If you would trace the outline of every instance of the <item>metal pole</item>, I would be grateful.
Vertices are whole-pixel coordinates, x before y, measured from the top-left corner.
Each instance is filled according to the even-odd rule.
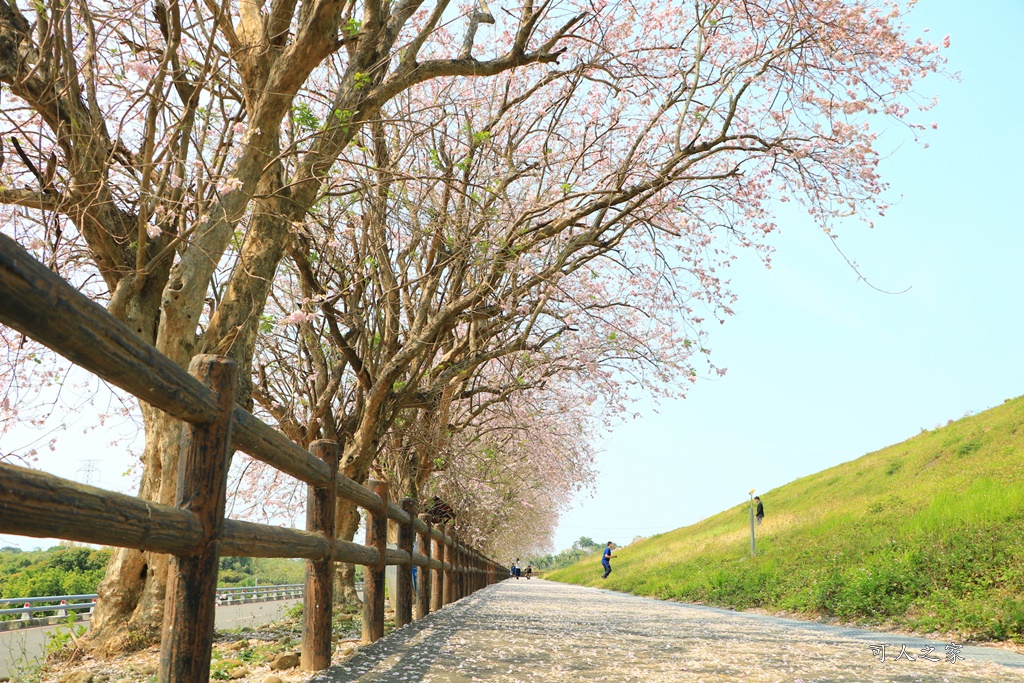
[[[752,558],[756,554],[755,539],[755,520],[753,502],[753,495],[754,491],[753,488],[750,492],[750,550]]]

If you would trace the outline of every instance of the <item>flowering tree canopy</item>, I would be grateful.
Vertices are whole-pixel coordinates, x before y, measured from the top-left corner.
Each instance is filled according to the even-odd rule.
[[[566,396],[620,411],[634,391],[677,392],[706,365],[703,325],[731,313],[732,295],[721,272],[744,246],[768,255],[773,201],[799,201],[826,231],[837,216],[884,212],[874,119],[894,120],[920,132],[914,83],[944,66],[938,45],[907,37],[899,5],[838,0],[725,0],[652,4],[558,0],[479,4],[321,0],[217,3],[173,0],[123,6],[89,0],[23,6],[0,0],[0,72],[4,162],[0,202],[5,229],[182,366],[196,353],[222,353],[240,361],[242,401],[254,401],[300,444],[322,436],[342,441],[346,474],[365,479],[401,430],[418,421],[434,430],[417,462],[450,462],[433,483],[427,465],[402,479],[460,496],[559,507],[558,471],[586,480],[585,459],[564,440],[522,451],[521,425],[567,435],[556,412],[525,409]],[[113,650],[126,644],[118,632],[156,633],[167,559],[126,550],[114,558],[95,625],[96,641]],[[179,425],[142,405],[147,435],[141,496],[165,502],[173,497]],[[483,454],[501,452],[501,477]],[[491,479],[490,489],[469,486],[472,479]],[[478,516],[480,534],[494,525]]]

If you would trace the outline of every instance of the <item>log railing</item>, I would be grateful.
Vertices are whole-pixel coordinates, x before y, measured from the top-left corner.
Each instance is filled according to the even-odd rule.
[[[161,504],[77,483],[38,471],[0,463],[0,532],[118,546],[172,554],[158,672],[161,683],[207,683],[209,676],[219,556],[306,558],[301,666],[308,670],[320,670],[330,665],[334,562],[365,565],[363,637],[369,643],[383,636],[385,565],[418,566],[419,577],[414,597],[410,571],[399,571],[398,594],[393,600],[397,625],[404,625],[505,577],[506,569],[459,541],[451,527],[433,527],[412,499],[390,502],[386,483],[373,481],[367,489],[338,471],[338,447],[333,441],[316,441],[306,450],[234,403],[236,365],[229,358],[197,355],[187,373],[5,236],[0,234],[0,322],[36,340],[85,369],[186,423],[180,454],[176,505]],[[226,472],[233,451],[239,450],[309,484],[306,531],[225,519]],[[334,538],[334,508],[339,496],[367,510],[366,545]],[[388,519],[398,525],[398,549],[386,548]]]

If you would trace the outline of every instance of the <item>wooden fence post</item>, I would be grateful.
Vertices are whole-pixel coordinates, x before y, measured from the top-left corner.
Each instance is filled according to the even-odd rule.
[[[443,546],[444,552],[444,560],[449,566],[444,570],[443,591],[443,605],[451,604],[455,599],[453,596],[455,573],[454,531],[451,523],[447,523],[444,529],[445,534],[448,539]]]
[[[452,599],[454,603],[463,597],[463,559],[461,545],[457,536],[453,532],[453,553],[454,557],[453,564],[454,566]]]
[[[454,600],[457,601],[465,596],[465,558],[464,549],[459,539],[455,535],[455,562],[456,566],[455,581],[455,588],[453,592]]]
[[[430,613],[431,584],[434,573],[429,565],[432,558],[430,532],[430,514],[420,514],[419,519],[428,526],[426,532],[417,534],[418,551],[427,558],[427,565],[419,568],[416,590],[416,597],[414,613],[414,619],[421,619]]]
[[[474,593],[478,588],[478,560],[474,549],[470,548],[468,551],[469,577],[469,593]]]
[[[463,583],[464,573],[464,559],[461,544],[457,534],[453,531],[452,535],[453,541],[453,554],[454,558],[453,562],[454,563],[452,601],[457,601],[464,597],[464,587]]]
[[[456,554],[456,563],[458,567],[456,575],[456,587],[454,593],[456,602],[466,596],[466,560],[464,547],[460,541],[455,544]]]
[[[470,592],[476,592],[479,588],[479,560],[475,551],[471,549],[470,554],[471,579],[470,584]]]
[[[315,671],[327,668],[331,662],[332,617],[334,578],[333,553],[323,560],[307,560],[305,572],[305,591],[303,607],[301,666],[304,670]],[[308,487],[306,530],[324,534],[333,552],[335,530],[335,513],[337,497],[338,445],[335,441],[319,440],[312,443],[310,447],[311,453],[325,462],[330,470],[330,482],[323,488]]]
[[[415,565],[412,560],[415,534],[414,525],[418,510],[418,502],[412,498],[406,498],[401,501],[401,507],[409,516],[409,524],[399,524],[398,531],[398,549],[408,553],[410,558],[410,564],[406,566],[399,565],[396,569],[397,573],[396,589],[397,593],[394,600],[395,614],[395,627],[400,628],[412,622],[412,611],[414,595],[412,572]]]
[[[371,644],[384,636],[384,625],[385,576],[387,541],[387,520],[388,486],[386,482],[371,480],[368,484],[370,489],[383,500],[384,505],[380,511],[367,510],[366,545],[376,549],[379,554],[379,562],[373,566],[366,566],[364,574],[364,589],[362,631],[362,642]]]
[[[185,424],[178,466],[176,505],[196,515],[203,529],[204,537],[195,552],[188,556],[173,556],[170,563],[159,665],[159,680],[164,683],[208,683],[210,669],[219,560],[219,545],[223,527],[227,476],[230,454],[230,440],[237,371],[236,363],[229,358],[200,354],[191,360],[189,372],[217,396],[218,415],[213,422],[199,425]]]
[[[445,572],[444,573],[443,564],[445,560],[445,547],[443,541],[444,540],[432,539],[433,553],[433,557],[437,559],[442,564],[442,568],[433,572],[432,579],[430,601],[430,611],[433,612],[439,611],[444,605],[444,593],[443,588]],[[439,525],[438,530],[441,534],[443,539],[444,531],[444,525]]]

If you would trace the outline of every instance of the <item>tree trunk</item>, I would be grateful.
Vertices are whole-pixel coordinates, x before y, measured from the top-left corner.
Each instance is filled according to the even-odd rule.
[[[159,640],[162,625],[169,555],[121,548],[115,550],[98,590],[97,606],[87,642],[96,655],[107,656],[143,648]],[[142,405],[146,436],[146,446],[143,457],[145,464],[139,498],[173,505],[176,487],[176,477],[181,438],[181,422],[147,405]]]
[[[100,586],[96,612],[88,640],[94,654],[107,656],[148,646],[159,641],[162,627],[169,561],[166,555],[129,549],[116,549]],[[271,278],[282,253],[283,234],[279,230],[262,242],[254,239],[263,259],[257,265],[249,262],[257,258],[247,251],[244,266],[258,266],[264,278],[252,277],[244,268],[238,269],[248,277],[233,277],[224,312],[218,311],[215,321],[221,324],[203,338],[207,352],[232,355],[239,364],[239,399],[251,409],[251,365],[257,326],[266,300],[267,280]],[[184,313],[178,326],[168,325],[161,312],[201,308],[201,300],[192,301],[170,286],[165,300],[162,284],[167,281],[170,265],[170,258],[160,271],[161,279],[150,278],[144,288],[129,300],[124,312],[125,322],[145,340],[154,345],[185,368],[196,348],[194,316]],[[144,421],[146,444],[142,458],[143,472],[139,495],[142,499],[173,505],[175,501],[177,470],[182,430],[181,422],[145,404],[140,403]],[[206,288],[197,288],[192,298],[200,298]],[[241,324],[248,317],[258,322]],[[264,179],[260,187],[273,180]]]
[[[361,608],[362,602],[355,588],[355,566],[350,563],[338,563],[335,575],[335,603],[339,605],[344,609]],[[336,513],[336,538],[341,540],[352,541],[360,525],[361,517],[357,505],[340,497],[337,502]]]

